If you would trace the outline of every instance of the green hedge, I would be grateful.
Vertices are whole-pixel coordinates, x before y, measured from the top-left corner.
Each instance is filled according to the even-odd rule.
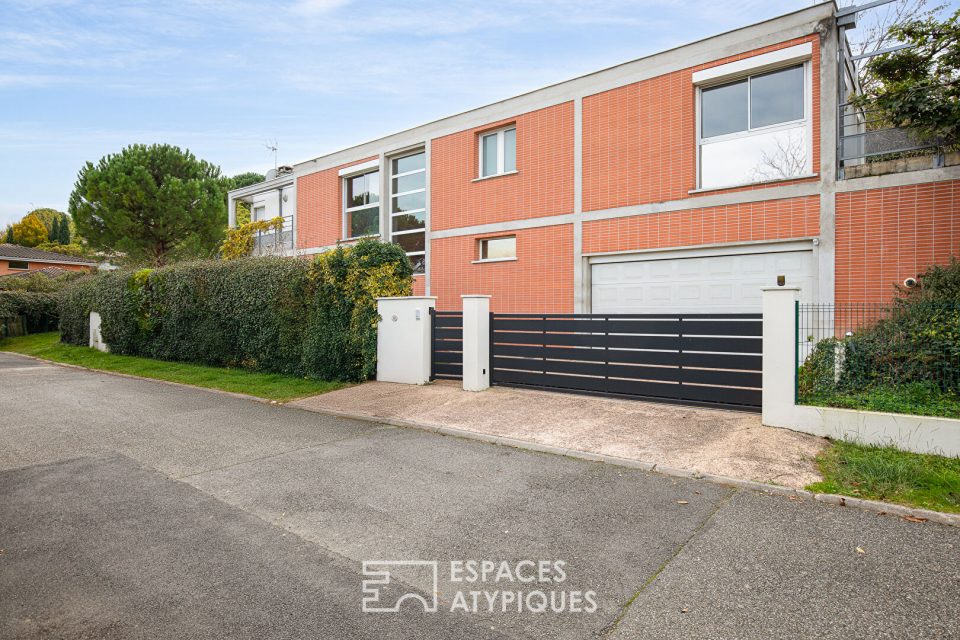
[[[58,303],[56,294],[43,292],[7,291],[0,291],[0,319],[6,326],[6,322],[21,317],[25,319],[27,332],[32,333],[52,330],[57,326],[58,314]]]
[[[400,246],[370,240],[323,254],[310,261],[291,258],[269,257],[183,263],[154,270],[111,272],[79,283],[64,292],[61,305],[61,340],[75,344],[87,344],[89,310],[97,310],[101,314],[103,338],[114,353],[244,368],[332,380],[363,380],[374,374],[376,363],[376,296],[411,295],[412,269]]]

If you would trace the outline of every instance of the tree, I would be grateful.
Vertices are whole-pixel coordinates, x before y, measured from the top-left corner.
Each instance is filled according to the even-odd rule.
[[[859,106],[872,105],[892,127],[913,129],[921,138],[937,142],[940,146],[947,147],[960,142],[960,9],[947,19],[941,22],[931,17],[896,25],[889,30],[893,38],[913,46],[875,57],[867,65],[868,70],[877,80],[875,88],[851,100]]]
[[[178,258],[210,255],[218,246],[226,226],[226,183],[216,166],[197,158],[190,152],[171,145],[158,144],[149,146],[137,144],[102,158],[97,165],[88,162],[80,171],[70,200],[69,209],[79,232],[93,247],[122,255],[131,263],[161,265]]]
[[[48,240],[48,230],[38,216],[30,214],[23,218],[20,222],[13,225],[13,233],[14,243],[26,247],[34,247]]]
[[[59,238],[60,230],[60,223],[59,218],[55,218],[50,229],[48,233],[48,242],[57,242]]]
[[[5,242],[9,244],[14,244],[14,234],[12,225],[7,225],[5,233]]]
[[[265,181],[265,175],[254,172],[246,172],[234,176],[229,179],[229,191]],[[242,201],[236,201],[235,205],[236,225],[248,224],[251,220],[249,203]]]
[[[65,217],[61,221],[58,235],[56,241],[63,245],[71,245],[71,236],[70,223],[69,219]]]

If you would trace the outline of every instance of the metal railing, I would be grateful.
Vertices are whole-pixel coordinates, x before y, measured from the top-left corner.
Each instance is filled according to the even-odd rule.
[[[282,216],[283,222],[282,228],[279,232],[273,231],[258,231],[254,239],[254,248],[253,253],[258,256],[273,255],[286,255],[293,250],[294,246],[293,222],[293,214]]]
[[[913,130],[890,126],[883,116],[880,110],[866,105],[845,102],[839,106],[838,161],[842,178],[851,166],[883,160],[923,155],[931,157],[931,166],[943,166],[943,158],[941,141],[933,139],[925,139]]]
[[[908,406],[914,401],[923,402],[933,396],[960,397],[960,304],[937,304],[933,303],[893,304],[854,303],[840,304],[797,304],[796,359],[798,367],[796,392],[798,404],[854,406],[854,399],[865,394],[885,394]]]

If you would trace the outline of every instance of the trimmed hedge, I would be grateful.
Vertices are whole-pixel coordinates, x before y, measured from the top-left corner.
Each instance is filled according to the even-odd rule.
[[[31,333],[51,330],[56,327],[58,316],[58,303],[56,294],[43,292],[7,291],[0,291],[0,321],[7,321],[22,317],[26,320],[26,332]]]
[[[182,263],[154,270],[114,272],[97,276],[63,292],[61,311],[61,340],[74,344],[87,344],[90,310],[99,311],[102,321],[102,335],[114,353],[242,368],[335,380],[358,381],[372,376],[376,366],[376,297],[411,295],[413,270],[401,247],[370,240],[322,254],[311,261],[291,258],[268,257]]]

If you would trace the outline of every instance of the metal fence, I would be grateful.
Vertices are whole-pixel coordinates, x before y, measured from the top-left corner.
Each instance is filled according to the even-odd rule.
[[[797,381],[797,402],[803,404],[834,404],[839,397],[866,393],[889,392],[905,398],[935,394],[960,395],[960,304],[878,304],[862,303],[840,304],[798,304],[796,310],[798,331],[796,349]]]
[[[286,255],[293,250],[293,215],[280,216],[283,218],[283,224],[280,232],[272,231],[258,231],[254,239],[254,255],[260,256],[271,255]]]

